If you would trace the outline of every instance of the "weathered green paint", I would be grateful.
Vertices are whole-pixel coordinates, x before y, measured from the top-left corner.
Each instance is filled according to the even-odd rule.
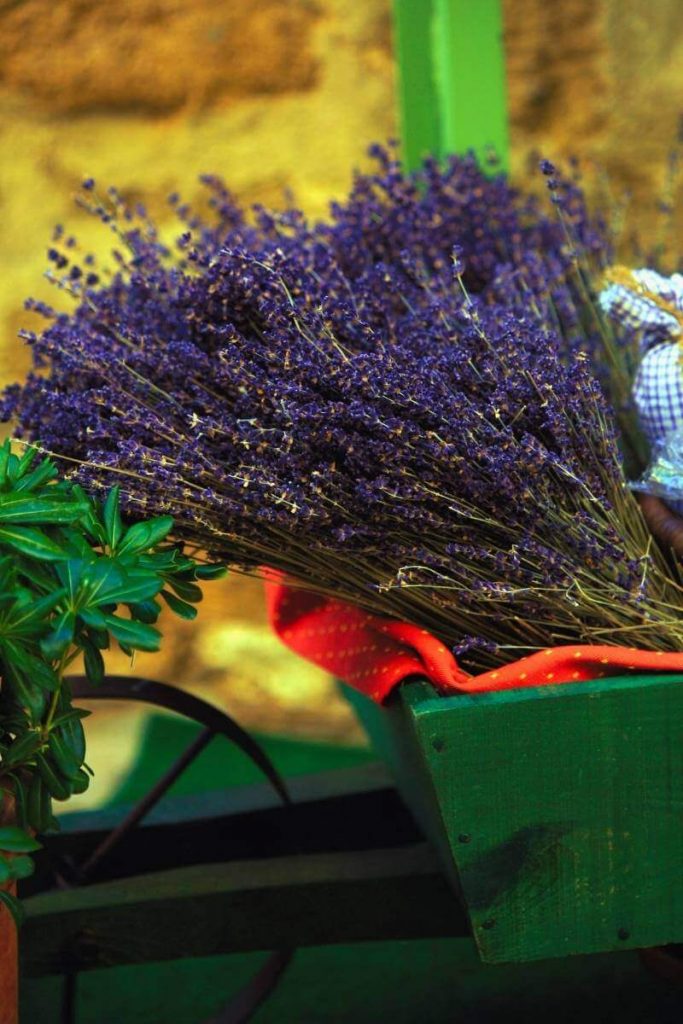
[[[422,682],[404,686],[395,705],[386,710],[364,706],[398,779],[400,789],[457,875],[482,959],[492,963],[652,946],[683,940],[683,675],[623,678],[502,693],[440,698]]]
[[[507,162],[508,146],[505,71],[500,0],[394,0],[395,49],[397,58],[400,123],[404,159],[409,168],[415,168],[428,153],[440,157],[473,149],[482,160],[490,149],[496,150],[504,168]]]

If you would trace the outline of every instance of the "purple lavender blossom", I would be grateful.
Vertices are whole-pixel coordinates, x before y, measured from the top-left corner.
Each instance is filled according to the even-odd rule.
[[[78,478],[94,491],[120,483],[130,516],[172,513],[181,536],[247,572],[267,563],[318,590],[429,628],[457,649],[472,667],[501,663],[517,653],[564,642],[646,643],[681,648],[680,628],[669,623],[673,589],[660,556],[648,553],[647,534],[624,480],[612,416],[586,358],[586,304],[575,271],[577,250],[594,259],[608,248],[574,185],[554,185],[564,219],[545,215],[534,200],[516,195],[503,177],[485,178],[473,158],[428,161],[416,176],[405,175],[390,153],[377,149],[378,173],[358,176],[347,202],[333,205],[329,222],[310,226],[297,210],[276,214],[258,208],[250,222],[218,179],[206,178],[215,220],[208,224],[172,196],[172,205],[186,228],[171,252],[143,210],[130,213],[114,190],[105,204],[90,192],[85,200],[120,239],[115,274],[74,273],[76,252],[54,241],[60,281],[77,299],[71,315],[55,314],[43,334],[28,336],[39,372],[4,393],[3,416],[16,418],[20,432],[70,461]]]

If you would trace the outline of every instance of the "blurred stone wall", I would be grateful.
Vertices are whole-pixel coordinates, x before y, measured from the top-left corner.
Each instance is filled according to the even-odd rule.
[[[678,0],[605,0],[504,0],[505,34],[512,147],[512,172],[519,181],[528,173],[530,152],[540,152],[550,157],[576,155],[599,173],[592,178],[597,187],[600,176],[623,222],[625,243],[635,231],[646,244],[666,242],[673,252],[679,253],[683,218],[678,209],[672,218],[662,216],[661,204],[681,207],[680,170],[672,156],[680,140],[683,109],[683,4]],[[662,235],[671,230],[670,240]]]
[[[21,303],[28,293],[55,298],[41,280],[46,242],[55,222],[66,222],[88,246],[107,245],[106,235],[72,206],[73,189],[85,174],[119,186],[129,199],[140,199],[163,218],[165,197],[176,189],[192,202],[200,172],[220,172],[243,201],[279,205],[288,189],[309,213],[323,214],[329,198],[344,194],[353,166],[363,165],[366,145],[396,133],[390,0],[116,0],[0,0],[0,211],[0,384],[16,379],[28,366],[27,354],[16,338],[16,328],[29,322]],[[615,194],[630,192],[634,220],[647,227],[656,196],[665,190],[667,159],[683,104],[683,5],[675,0],[505,0],[505,38],[509,84],[513,174],[521,181],[528,175],[529,154],[537,150],[551,157],[575,152],[600,163],[609,173]],[[265,628],[259,584],[233,579],[211,586],[198,624],[168,624],[170,640],[163,655],[138,658],[137,671],[195,686],[225,703],[246,724],[329,737],[351,736],[353,721],[322,673],[286,655]]]

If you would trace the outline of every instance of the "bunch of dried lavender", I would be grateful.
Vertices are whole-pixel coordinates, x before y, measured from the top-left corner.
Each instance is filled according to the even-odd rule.
[[[488,667],[537,648],[580,640],[666,650],[682,649],[681,584],[661,554],[652,548],[637,505],[626,488],[611,414],[583,350],[593,343],[585,327],[592,303],[577,262],[603,259],[607,245],[588,220],[578,189],[552,177],[551,188],[563,218],[546,217],[532,201],[516,195],[501,177],[486,179],[470,159],[427,164],[416,178],[407,177],[382,150],[378,174],[358,177],[349,201],[334,207],[331,222],[310,227],[295,210],[276,217],[260,209],[250,225],[218,181],[209,180],[217,217],[211,226],[175,204],[188,225],[175,254],[163,246],[143,210],[134,218],[116,193],[94,207],[128,250],[115,274],[102,284],[92,258],[74,265],[68,244],[49,253],[78,302],[72,315],[57,315],[41,336],[29,336],[41,372],[5,393],[4,416],[15,416],[24,434],[71,461],[80,480],[96,490],[120,482],[131,515],[171,512],[182,536],[248,572],[265,563],[311,588],[423,626],[441,637],[472,668]]]

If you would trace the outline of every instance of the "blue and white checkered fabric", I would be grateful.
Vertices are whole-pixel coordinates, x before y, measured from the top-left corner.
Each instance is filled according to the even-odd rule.
[[[681,350],[678,345],[667,342],[656,344],[647,350],[642,358],[634,384],[633,392],[642,428],[652,447],[656,448],[673,431],[683,426],[683,369],[681,365]]]
[[[601,292],[599,299],[601,307],[617,322],[640,332],[641,361],[634,383],[633,394],[642,428],[651,446],[653,461],[640,482],[648,491],[662,495],[674,512],[683,515],[683,500],[679,498],[683,477],[683,465],[678,465],[680,451],[683,432],[683,349],[681,345],[682,329],[681,322],[646,295],[638,293],[638,286],[664,300],[671,307],[683,311],[683,276],[677,273],[668,278],[648,269],[632,271],[635,288],[629,288],[626,284],[612,283]]]
[[[677,342],[681,339],[681,326],[675,317],[660,308],[650,299],[620,284],[611,284],[601,292],[599,299],[601,307],[616,321],[630,328],[641,331],[641,361],[633,392],[643,430],[652,446],[657,448],[672,430],[683,427],[683,367],[681,363],[683,351]],[[633,276],[638,284],[683,312],[683,275],[677,274],[666,277],[646,268],[633,271]]]

